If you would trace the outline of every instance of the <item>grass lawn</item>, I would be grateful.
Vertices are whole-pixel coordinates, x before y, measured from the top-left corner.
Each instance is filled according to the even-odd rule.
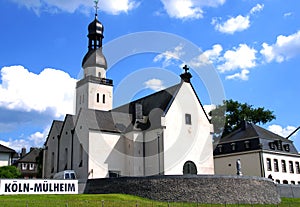
[[[0,206],[3,207],[69,207],[183,207],[221,207],[225,206],[232,207],[254,207],[267,206],[272,207],[277,205],[247,205],[237,204],[233,205],[217,204],[206,204],[188,203],[158,202],[150,200],[135,196],[119,194],[80,194],[78,195],[20,195],[4,196],[0,196]],[[281,204],[279,204],[278,207],[300,207],[300,199],[293,199],[283,198]]]

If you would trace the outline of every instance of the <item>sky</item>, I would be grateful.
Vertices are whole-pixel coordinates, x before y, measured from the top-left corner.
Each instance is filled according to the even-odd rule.
[[[201,101],[207,109],[225,99],[231,99],[258,107],[264,107],[274,112],[276,119],[262,126],[267,129],[286,137],[300,125],[299,67],[300,63],[300,3],[294,0],[131,0],[99,0],[98,18],[104,26],[103,50],[108,62],[107,77],[114,80],[114,106],[118,106],[131,100],[178,83],[183,64],[187,64],[193,77],[192,82]],[[73,114],[74,98],[76,82],[82,75],[81,63],[88,46],[87,31],[88,24],[95,18],[95,3],[91,0],[0,0],[0,7],[0,127],[0,143],[19,151],[23,147],[41,147],[45,141],[53,120],[63,120],[66,114]],[[300,149],[300,132],[291,137],[299,151]]]

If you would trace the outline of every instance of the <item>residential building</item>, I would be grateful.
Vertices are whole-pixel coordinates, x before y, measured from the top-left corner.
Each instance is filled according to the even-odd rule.
[[[241,164],[242,175],[249,176],[258,176],[268,178],[274,180],[274,182],[284,184],[300,184],[300,156],[294,145],[292,140],[285,138],[252,123],[243,122],[242,126],[237,130],[219,140],[214,150],[214,158],[215,172],[216,174],[231,175],[237,175],[237,168],[236,163],[238,159]]]

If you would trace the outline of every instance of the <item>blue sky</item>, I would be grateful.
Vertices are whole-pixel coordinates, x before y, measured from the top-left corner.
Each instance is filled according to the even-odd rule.
[[[194,77],[192,81],[203,104],[208,106],[214,104],[212,90],[215,80],[209,78],[212,72],[206,73],[204,68],[199,74],[193,68],[210,65],[212,70],[217,74],[224,91],[225,98],[249,103],[255,107],[264,107],[273,111],[277,119],[263,126],[285,137],[300,125],[299,93],[300,37],[300,4],[294,0],[149,0],[99,0],[99,20],[104,24],[104,51],[123,37],[124,46],[134,50],[132,42],[126,42],[130,34],[147,34],[147,31],[153,31],[157,34],[171,34],[179,40],[170,44],[162,38],[149,43],[149,47],[158,45],[159,50],[141,54],[133,54],[118,61],[113,66],[109,65],[108,77],[114,80],[116,97],[115,106],[133,98],[178,83],[182,64],[188,64]],[[41,146],[45,140],[50,126],[53,119],[63,120],[65,113],[73,113],[73,101],[75,84],[81,73],[81,62],[87,50],[87,26],[94,18],[94,1],[80,0],[57,1],[53,0],[2,0],[0,4],[0,25],[1,31],[0,46],[1,50],[0,65],[0,143],[18,150],[22,147]],[[182,61],[192,49],[185,46],[188,40],[203,51],[188,61]],[[300,150],[300,132],[292,138]],[[124,88],[130,88],[130,96],[124,97]],[[107,51],[108,64],[113,55]],[[116,52],[122,53],[121,48],[116,48]]]

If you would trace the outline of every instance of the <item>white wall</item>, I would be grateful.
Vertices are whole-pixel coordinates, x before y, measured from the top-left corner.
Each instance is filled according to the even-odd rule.
[[[11,165],[11,154],[9,153],[0,153],[0,167],[4,166],[8,166]]]
[[[179,91],[164,120],[166,127],[163,132],[164,136],[164,166],[166,175],[179,175],[183,174],[183,166],[186,161],[191,161],[195,163],[197,167],[198,174],[214,174],[214,172],[212,138],[211,134],[212,130],[212,126],[207,119],[196,96],[189,83],[183,83]],[[185,114],[191,114],[191,125],[185,124]]]
[[[295,162],[299,162],[300,164],[300,155],[283,154],[268,152],[264,152],[263,155],[265,177],[268,177],[270,174],[274,180],[279,180],[282,185],[283,181],[283,180],[287,180],[290,185],[293,180],[297,185],[299,181],[300,183],[300,175],[296,170]],[[277,172],[275,171],[274,166],[274,159],[278,160],[279,171]],[[282,169],[281,160],[285,160],[286,166],[286,172],[283,172]],[[267,159],[268,157],[271,161],[271,171],[268,170],[267,165]],[[290,170],[289,165],[289,161],[292,161],[294,170],[294,173],[291,173]]]
[[[108,170],[116,171],[120,171],[123,176],[125,173],[125,166],[124,143],[123,139],[120,139],[120,134],[106,133],[99,131],[89,131],[89,163],[88,172],[94,172],[90,174],[88,178],[90,179],[97,178],[103,178],[108,177]]]

